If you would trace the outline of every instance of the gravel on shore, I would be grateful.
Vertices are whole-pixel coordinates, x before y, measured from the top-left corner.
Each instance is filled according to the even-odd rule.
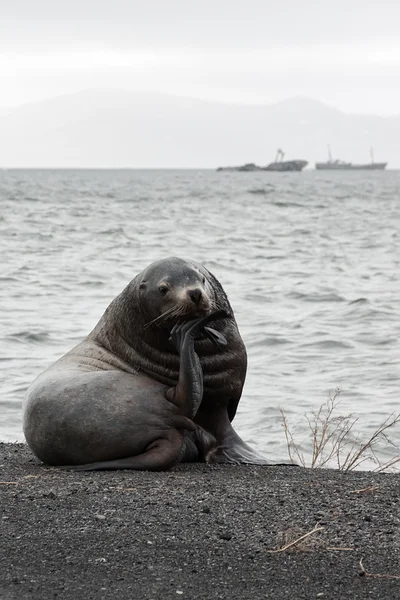
[[[24,444],[0,444],[0,600],[49,599],[167,600],[172,599],[281,599],[400,599],[400,475],[365,472],[344,473],[331,470],[314,470],[286,467],[213,466],[203,464],[181,465],[168,472],[157,473],[128,471],[76,473],[49,468],[39,463]],[[308,533],[307,537],[284,550],[275,551]],[[366,571],[362,574],[360,558]]]

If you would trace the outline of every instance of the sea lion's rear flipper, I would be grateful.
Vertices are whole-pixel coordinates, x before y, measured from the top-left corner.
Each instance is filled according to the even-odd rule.
[[[179,462],[183,448],[183,436],[175,432],[174,439],[159,439],[152,443],[142,454],[135,456],[107,461],[96,462],[80,465],[72,465],[58,467],[65,470],[82,471],[121,470],[127,469],[134,470],[162,471],[167,470]]]
[[[215,451],[217,444],[215,437],[211,434],[200,427],[196,426],[194,431],[189,432],[185,434],[184,443],[180,460],[181,463],[190,462],[208,462],[208,458]]]

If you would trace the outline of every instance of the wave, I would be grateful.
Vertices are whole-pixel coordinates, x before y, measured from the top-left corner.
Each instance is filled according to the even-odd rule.
[[[268,188],[252,188],[248,190],[248,193],[256,195],[267,195],[271,193],[275,190],[274,186],[272,186]]]
[[[350,349],[354,348],[354,344],[341,340],[330,339],[326,340],[316,341],[311,341],[304,343],[299,344],[298,347],[299,348],[331,349]]]
[[[5,336],[5,339],[22,341],[35,342],[35,343],[48,341],[50,338],[50,334],[47,332],[38,332],[23,331],[15,333]]]
[[[311,293],[307,293],[292,291],[287,294],[287,298],[288,297],[295,299],[303,300],[307,302],[344,302],[346,299],[342,296],[334,292],[319,293],[315,292]]]

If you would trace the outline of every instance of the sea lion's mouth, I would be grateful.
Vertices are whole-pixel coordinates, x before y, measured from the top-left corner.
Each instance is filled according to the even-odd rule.
[[[209,302],[202,302],[196,305],[192,303],[186,302],[182,306],[182,311],[181,320],[191,320],[203,317],[209,315],[213,310]]]

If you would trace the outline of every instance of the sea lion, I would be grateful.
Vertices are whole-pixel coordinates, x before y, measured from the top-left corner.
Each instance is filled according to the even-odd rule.
[[[39,459],[50,465],[75,465],[79,470],[128,469],[157,470],[167,469],[179,462],[198,460],[202,461],[259,464],[271,464],[259,455],[240,438],[231,425],[240,399],[247,369],[247,355],[230,304],[220,283],[206,268],[192,261],[172,257],[154,262],[136,276],[111,303],[91,333],[79,344],[42,373],[29,387],[23,407],[23,427],[27,443]]]

